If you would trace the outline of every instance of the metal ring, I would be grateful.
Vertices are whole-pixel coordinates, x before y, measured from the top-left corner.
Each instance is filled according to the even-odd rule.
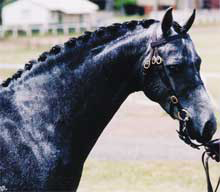
[[[147,70],[150,68],[151,64],[149,60],[147,60],[144,64],[144,69]]]
[[[173,104],[178,104],[179,102],[178,98],[177,97],[173,95],[173,96],[170,97],[170,99]]]
[[[156,64],[157,63],[159,65],[163,63],[163,59],[159,56],[157,56]]]
[[[182,109],[182,110],[178,112],[178,119],[182,121],[188,121],[190,117],[190,113],[185,109]]]
[[[153,65],[157,63],[157,59],[154,55],[152,58],[152,61],[151,61]]]

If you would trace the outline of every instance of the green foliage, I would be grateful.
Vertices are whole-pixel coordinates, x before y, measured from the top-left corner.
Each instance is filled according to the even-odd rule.
[[[132,4],[136,4],[136,1],[138,0],[115,0],[115,6],[118,10],[119,9],[124,5]]]
[[[3,7],[4,6],[8,4],[16,1],[17,0],[0,0],[0,11]]]
[[[3,1],[3,5],[4,5],[17,1],[15,0],[0,0]]]
[[[3,6],[7,5],[7,4],[17,1],[15,0],[0,0],[0,26],[2,23],[2,14],[1,16]]]

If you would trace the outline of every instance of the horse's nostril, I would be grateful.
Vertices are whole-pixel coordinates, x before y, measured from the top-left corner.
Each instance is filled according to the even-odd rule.
[[[207,141],[211,140],[212,137],[214,133],[215,125],[216,127],[215,123],[210,120],[208,121],[207,121],[204,127],[203,134],[202,133],[203,139],[205,139]]]

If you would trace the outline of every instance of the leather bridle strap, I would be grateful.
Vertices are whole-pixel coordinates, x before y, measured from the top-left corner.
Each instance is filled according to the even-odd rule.
[[[206,156],[207,152],[205,151],[202,156],[202,163],[205,171],[207,183],[207,188],[208,192],[217,192],[218,189],[220,184],[220,177],[219,177],[217,185],[214,191],[213,190],[213,189],[209,173],[209,166],[208,162],[210,158],[210,155],[207,155],[207,158]]]
[[[179,39],[183,38],[187,36],[186,34],[179,34],[171,36],[168,37],[164,37],[158,40],[152,42],[151,44],[151,48],[155,49],[154,48],[162,46],[168,43],[169,42]]]
[[[192,142],[189,135],[186,125],[190,118],[190,116],[189,112],[185,109],[183,107],[180,102],[175,89],[175,85],[172,79],[170,79],[168,72],[162,58],[159,55],[158,47],[165,45],[165,44],[175,40],[187,37],[187,34],[179,34],[168,37],[163,37],[159,39],[157,39],[156,30],[155,28],[155,31],[152,37],[151,49],[150,54],[150,60],[147,61],[147,65],[146,70],[147,72],[151,65],[157,63],[157,64],[159,63],[154,60],[159,60],[162,66],[164,74],[160,74],[160,76],[165,85],[169,91],[170,95],[170,108],[169,112],[174,118],[178,118],[180,123],[180,127],[179,131],[177,131],[179,135],[179,138],[185,142],[187,144],[194,148],[199,149],[202,145]],[[174,113],[174,111],[175,107],[176,107],[178,111],[176,117]]]
[[[193,142],[192,141],[189,136],[189,135],[186,125],[187,121],[181,121],[180,119],[180,128],[181,129],[177,130],[178,136],[179,134],[179,138],[187,144],[191,146],[192,148],[197,149],[199,150],[202,145],[203,147],[203,144],[197,144]]]
[[[182,140],[187,144],[194,148],[200,149],[198,148],[202,146],[192,142],[189,136],[188,131],[186,127],[187,122],[190,118],[190,116],[189,112],[185,109],[183,107],[180,102],[175,89],[175,85],[173,81],[169,76],[164,62],[161,62],[164,74],[160,74],[162,80],[169,91],[170,95],[170,108],[169,113],[175,118],[174,110],[176,106],[178,110],[178,112],[176,118],[178,118],[180,122],[180,129],[181,130],[177,131],[181,140]],[[159,39],[157,39],[156,30],[155,28],[155,31],[152,37],[151,49],[150,56],[150,60],[148,61],[148,65],[147,71],[151,65],[152,64],[154,64],[152,60],[159,60],[163,61],[163,60],[159,55],[158,47],[165,45],[165,44],[175,40],[187,37],[187,34],[179,34],[167,37],[163,37]]]
[[[170,79],[165,65],[164,62],[161,62],[163,69],[164,75],[160,75],[170,93],[170,99],[175,98],[177,102],[173,103],[171,99],[170,102],[170,115],[171,113],[174,118],[174,108],[177,107],[179,112],[178,111],[178,116],[182,116],[183,117],[179,119],[182,120],[188,120],[186,116],[190,114],[182,107],[182,106],[177,97],[174,84],[172,80]],[[156,60],[160,59],[159,60],[163,61],[163,60],[159,55],[158,51],[158,47],[162,46],[172,41],[183,38],[187,36],[187,34],[179,34],[167,37],[163,37],[159,39],[157,39],[156,32],[156,28],[154,34],[152,37],[152,43],[150,44],[151,48],[150,57],[150,65],[152,61],[152,59]]]

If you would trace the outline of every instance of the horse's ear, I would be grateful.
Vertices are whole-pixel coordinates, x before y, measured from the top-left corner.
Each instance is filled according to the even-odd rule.
[[[185,32],[188,32],[194,22],[196,14],[196,10],[194,9],[192,14],[190,18],[188,20],[183,27],[182,31],[183,29],[183,32],[187,33]]]
[[[172,10],[174,9],[171,7],[169,8],[168,8],[163,18],[162,23],[162,27],[161,25],[162,29],[163,35],[165,35],[165,36],[169,34],[173,21]]]

